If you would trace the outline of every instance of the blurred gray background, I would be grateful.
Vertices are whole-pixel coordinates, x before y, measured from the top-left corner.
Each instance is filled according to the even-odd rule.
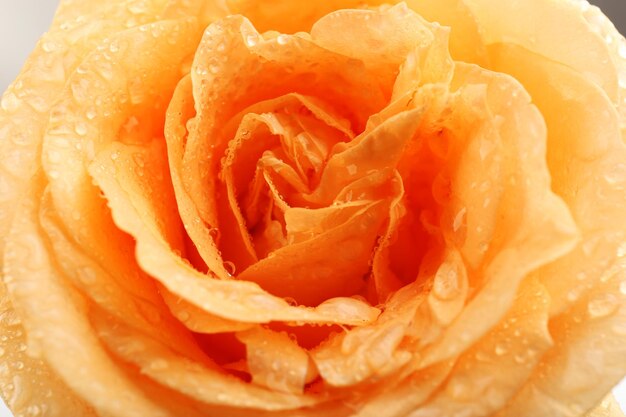
[[[0,91],[4,91],[8,85],[17,75],[23,63],[41,35],[45,32],[50,23],[58,0],[0,0]],[[626,34],[626,0],[591,0],[590,2],[600,7],[612,20],[622,34]],[[620,402],[624,410],[626,410],[626,379],[615,391],[616,396]],[[0,400],[0,417],[10,417],[11,414]]]

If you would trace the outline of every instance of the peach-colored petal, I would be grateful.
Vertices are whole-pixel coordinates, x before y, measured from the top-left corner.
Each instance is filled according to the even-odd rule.
[[[623,417],[624,414],[620,406],[615,399],[613,395],[609,395],[595,408],[586,415],[586,417]]]
[[[411,415],[417,417],[436,415],[454,415],[462,412],[469,417],[488,416],[500,409],[518,390],[532,373],[544,352],[553,344],[548,328],[548,319],[549,297],[542,285],[535,280],[526,280],[521,284],[520,289],[512,308],[500,322],[483,338],[460,356],[444,386],[418,410]]]
[[[545,116],[548,127],[548,162],[554,175],[554,188],[571,207],[572,213],[583,233],[583,239],[575,251],[536,272],[551,295],[552,332],[559,343],[544,359],[545,364],[518,395],[503,415],[533,415],[567,409],[583,411],[592,406],[620,379],[624,371],[622,359],[625,333],[620,325],[623,320],[624,301],[620,283],[625,281],[623,259],[626,230],[621,207],[626,199],[625,192],[624,160],[626,153],[615,108],[601,89],[571,69],[519,47],[503,44],[491,48],[494,67],[509,71],[522,81]]]
[[[0,108],[0,133],[3,139],[0,144],[0,235],[5,236],[8,232],[15,208],[14,202],[21,198],[40,166],[39,158],[43,133],[49,120],[48,112],[63,90],[67,79],[91,51],[106,38],[130,27],[148,23],[154,20],[159,11],[159,0],[146,1],[144,13],[135,16],[117,0],[88,5],[84,2],[64,0],[60,5],[50,29],[39,42],[17,78],[5,92],[2,98]],[[4,240],[0,240],[0,249],[4,244]]]
[[[143,374],[163,385],[179,392],[197,401],[212,405],[258,410],[278,410],[299,408],[319,402],[323,398],[307,395],[298,395],[271,391],[243,381],[225,373],[209,360],[203,362],[190,359],[175,353],[156,341],[134,332],[122,325],[112,325],[103,321],[105,317],[95,318],[95,326],[99,336],[115,355],[139,367]]]
[[[396,371],[412,359],[412,352],[403,349],[400,345],[413,318],[416,310],[424,299],[419,293],[418,285],[408,285],[396,292],[385,305],[386,309],[373,325],[351,330],[339,335],[336,334],[312,351],[312,356],[322,377],[329,385],[342,387],[359,384],[372,378],[379,378]]]
[[[236,337],[246,345],[247,368],[251,375],[253,383],[266,387],[274,391],[298,394],[302,394],[305,383],[315,379],[317,372],[309,357],[309,354],[285,333],[279,333],[259,327],[247,331],[238,333]]]
[[[466,148],[460,158],[456,172],[451,174],[452,200],[447,206],[451,221],[446,228],[455,229],[457,212],[464,210],[466,228],[460,251],[473,268],[483,262],[480,289],[440,339],[424,353],[423,366],[459,352],[496,323],[510,306],[518,283],[532,270],[568,252],[576,244],[577,232],[566,207],[549,189],[549,179],[542,152],[545,147],[545,128],[537,110],[529,103],[529,98],[511,78],[494,74],[470,65],[457,63],[453,85],[460,85],[474,107],[484,105],[481,114],[498,115],[502,117],[486,121],[483,130],[477,128],[475,139],[464,141]],[[508,191],[498,197],[496,213],[485,203],[487,196],[483,198],[474,191],[477,186],[496,189],[492,181],[497,181]],[[492,155],[485,160],[481,145],[486,140],[493,141]],[[461,112],[465,104],[458,100],[453,111]],[[473,83],[485,83],[482,91],[473,89]],[[449,122],[453,132],[456,117],[452,117]],[[499,172],[497,179],[489,172]],[[524,208],[523,212],[518,211],[521,204]]]
[[[513,74],[525,85],[545,117],[548,128],[547,160],[552,174],[554,190],[566,201],[584,237],[576,251],[539,272],[552,297],[551,309],[553,314],[561,313],[580,296],[593,287],[624,240],[626,229],[621,206],[626,198],[626,166],[623,161],[626,157],[626,148],[621,139],[618,117],[611,104],[601,90],[570,69],[516,46],[503,44],[493,46],[490,50],[495,68]]]
[[[42,192],[41,188],[32,190],[33,195],[23,201],[20,208],[22,215],[16,218],[6,244],[4,278],[16,309],[20,313],[29,336],[29,342],[71,389],[87,401],[99,413],[106,415],[120,415],[139,416],[146,415],[163,416],[167,415],[158,405],[146,398],[139,388],[133,385],[118,369],[94,335],[87,319],[87,306],[84,299],[69,286],[60,272],[51,262],[47,246],[37,225],[38,207],[36,196]],[[108,398],[117,398],[114,403]]]
[[[194,114],[192,98],[192,90],[191,79],[188,74],[178,84],[169,105],[167,112],[164,132],[167,144],[169,166],[178,207],[178,212],[187,233],[210,271],[221,279],[227,279],[230,274],[225,268],[217,246],[217,238],[219,234],[219,229],[203,222],[199,212],[191,197],[184,187],[182,176],[182,160],[187,132],[185,124]]]
[[[198,209],[202,219],[212,227],[217,226],[218,218],[215,198],[218,182],[217,175],[220,159],[231,137],[223,137],[215,127],[224,125],[243,108],[260,101],[294,92],[316,97],[331,103],[342,118],[349,119],[354,130],[365,124],[368,115],[384,107],[384,88],[373,73],[368,72],[362,62],[332,52],[318,46],[306,36],[292,36],[262,37],[248,21],[241,17],[230,17],[208,28],[196,54],[191,75],[194,88],[193,93],[197,114],[188,124],[189,131],[182,168],[184,185]],[[221,97],[229,97],[228,102],[221,103]],[[229,45],[222,53],[221,45]],[[244,72],[247,76],[243,79],[238,76]],[[230,63],[237,61],[237,66],[233,67]]]
[[[551,319],[550,324],[550,331],[555,341],[555,346],[543,356],[537,370],[524,386],[501,412],[497,416],[527,416],[563,414],[581,414],[598,403],[607,392],[623,377],[624,371],[623,359],[626,354],[625,336],[626,308],[625,274],[626,264],[623,257],[613,262],[611,267],[592,291],[582,298],[564,314]]]
[[[6,405],[16,414],[37,414],[43,412],[52,417],[87,417],[95,416],[95,412],[86,402],[73,392],[54,372],[41,357],[34,357],[35,352],[32,348],[28,349],[28,342],[20,316],[13,308],[9,299],[4,283],[0,283],[0,332],[2,336],[0,340],[0,351],[2,355],[2,363],[0,367],[0,393]]]
[[[149,102],[150,106],[162,104],[165,97],[152,99],[141,90],[151,82],[162,81],[154,70],[153,59],[163,59],[171,63],[163,67],[175,79],[179,70],[172,54],[155,55],[145,54],[144,48],[157,48],[153,43],[170,45],[166,37],[173,41],[184,39],[191,48],[195,26],[188,21],[179,21],[152,25],[123,32],[105,44],[105,48],[93,52],[81,65],[81,70],[73,74],[66,88],[65,98],[61,100],[53,112],[44,147],[44,161],[52,184],[51,191],[56,206],[61,208],[58,213],[71,239],[78,244],[87,255],[99,261],[114,276],[135,280],[137,265],[133,259],[132,240],[116,229],[112,222],[104,201],[98,197],[98,190],[93,186],[84,166],[83,158],[89,160],[108,141],[112,141],[120,134],[123,139],[140,143],[143,135],[152,135],[151,129],[158,129],[159,119],[141,124],[141,129],[137,128],[140,120],[146,120],[145,106],[142,113],[142,103]],[[112,50],[120,56],[132,56],[136,63],[142,62],[148,67],[152,67],[151,72],[144,72],[140,64],[127,72],[120,61],[109,67],[105,51]],[[136,116],[124,116],[117,112],[118,107],[135,106]],[[108,240],[91,238],[99,230],[109,230]],[[142,155],[138,155],[134,164],[141,171],[146,163]],[[163,175],[153,175],[150,180],[157,183],[165,179]],[[186,54],[181,40],[178,57],[182,60]],[[152,74],[150,79],[141,79],[140,75]],[[89,98],[85,94],[85,88],[90,88]],[[109,88],[116,91],[116,95],[109,94]],[[173,231],[171,224],[167,224],[169,233]],[[134,53],[132,48],[137,48],[143,52]],[[101,107],[90,107],[95,103]]]
[[[610,48],[587,20],[583,11],[587,2],[572,0],[530,0],[521,2],[490,0],[464,0],[478,22],[485,45],[504,42],[516,44],[538,54],[572,68],[603,89],[610,98],[616,103],[619,95],[617,70],[614,65],[607,65],[611,60]]]
[[[139,213],[155,213],[155,201],[142,192],[129,193],[125,190],[138,190],[144,188],[139,185],[148,176],[143,176],[130,164],[120,164],[118,168],[126,169],[119,178],[109,173],[115,172],[115,160],[104,156],[91,166],[90,171],[95,181],[103,191],[109,202],[114,220],[119,227],[134,236],[137,241],[137,259],[142,268],[165,286],[168,290],[199,308],[220,317],[247,323],[266,323],[273,320],[361,325],[373,321],[378,314],[378,310],[360,301],[340,298],[329,300],[314,309],[291,306],[281,298],[272,296],[264,291],[255,283],[244,281],[226,281],[214,279],[197,271],[172,250],[163,237],[157,233],[159,229],[157,225],[159,217],[148,215],[141,217]],[[119,183],[122,176],[124,181]]]

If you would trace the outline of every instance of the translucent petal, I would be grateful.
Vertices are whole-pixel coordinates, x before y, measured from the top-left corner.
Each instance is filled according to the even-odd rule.
[[[225,373],[209,360],[200,361],[187,358],[170,350],[154,340],[131,331],[127,327],[104,321],[105,317],[95,318],[95,326],[99,336],[113,353],[122,359],[139,367],[143,374],[163,385],[203,403],[240,408],[250,408],[256,410],[275,410],[292,409],[314,404],[323,398],[304,395],[285,394],[265,389],[245,382]]]
[[[41,188],[32,190],[34,195],[22,201],[21,216],[17,217],[7,241],[5,256],[5,282],[28,333],[29,341],[70,388],[84,399],[99,413],[106,415],[148,415],[163,416],[167,415],[158,405],[145,398],[142,392],[120,372],[94,335],[88,319],[85,301],[67,283],[60,272],[52,263],[48,254],[49,250],[37,226],[38,206],[36,196],[42,192]],[[114,397],[118,401],[109,401]]]
[[[478,22],[483,40],[486,45],[503,42],[516,44],[533,52],[572,68],[603,89],[612,100],[616,101],[618,96],[618,79],[615,65],[607,65],[611,60],[611,53],[609,47],[601,36],[599,36],[585,18],[580,2],[570,0],[564,1],[546,0],[532,0],[521,2],[506,2],[491,0],[464,0]]]
[[[4,283],[0,283],[0,332],[2,336],[0,340],[0,349],[2,360],[0,367],[0,393],[5,403],[15,414],[26,413],[35,414],[44,410],[52,417],[62,417],[66,416],[77,417],[95,416],[95,412],[62,381],[33,348],[28,349],[28,343],[21,320],[11,304]]]
[[[441,389],[411,416],[420,417],[436,415],[453,415],[462,413],[468,417],[491,415],[507,403],[533,372],[542,355],[553,344],[548,329],[548,318],[549,298],[547,292],[536,280],[528,279],[523,282],[513,305],[504,318],[480,340],[459,357],[451,374]]]
[[[238,333],[236,337],[246,345],[247,359],[247,368],[251,375],[253,383],[266,387],[274,391],[298,394],[302,394],[305,383],[315,378],[317,373],[314,365],[310,361],[309,354],[285,333],[275,332],[259,327],[247,331]]]
[[[543,157],[545,150],[545,128],[537,110],[529,103],[529,98],[517,83],[509,77],[488,72],[477,67],[458,63],[452,86],[461,86],[452,113],[447,122],[451,131],[467,129],[466,120],[469,102],[473,110],[485,106],[479,113],[489,117],[483,123],[483,128],[474,130],[476,136],[464,139],[457,167],[450,175],[451,196],[444,208],[449,211],[447,221],[444,213],[444,236],[454,236],[454,220],[461,209],[466,208],[467,229],[459,251],[473,269],[482,264],[480,279],[476,284],[481,287],[470,300],[459,316],[446,330],[441,339],[424,352],[423,366],[459,353],[497,322],[511,305],[518,283],[531,271],[571,250],[575,244],[578,235],[567,208],[549,189],[549,178]],[[488,189],[496,190],[492,180],[508,191],[499,195],[476,193],[476,187],[486,182]],[[486,159],[481,152],[481,143],[484,139],[494,144],[492,154]],[[486,198],[497,198],[496,209],[485,205]],[[518,209],[524,207],[523,216]]]
[[[492,47],[494,67],[511,72],[522,81],[545,116],[548,127],[548,161],[554,181],[553,187],[570,206],[583,237],[575,251],[538,271],[537,275],[549,291],[551,298],[551,332],[558,343],[545,358],[541,371],[532,378],[502,415],[535,415],[539,413],[581,413],[595,404],[622,377],[624,370],[622,359],[625,333],[619,323],[623,322],[624,296],[620,282],[624,282],[624,238],[626,230],[622,215],[626,191],[623,161],[626,157],[626,151],[620,132],[617,113],[605,93],[572,69],[516,46],[504,44]]]

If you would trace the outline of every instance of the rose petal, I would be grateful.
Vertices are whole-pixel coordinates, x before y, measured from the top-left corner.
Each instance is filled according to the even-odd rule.
[[[617,113],[603,91],[572,69],[516,46],[500,45],[492,47],[495,67],[510,71],[523,82],[544,114],[548,125],[548,162],[554,175],[554,188],[568,203],[583,233],[583,240],[574,252],[537,272],[537,276],[544,282],[552,298],[551,315],[556,316],[551,323],[551,331],[558,343],[545,359],[546,366],[531,379],[502,415],[534,415],[541,413],[553,414],[559,410],[583,411],[593,406],[624,374],[623,359],[624,333],[619,324],[623,322],[624,296],[619,283],[624,281],[623,251],[626,228],[620,208],[626,199],[626,178],[623,173],[626,150],[620,132]]]
[[[188,123],[189,132],[182,167],[184,185],[204,221],[213,228],[219,224],[215,198],[218,182],[219,160],[231,137],[223,137],[215,127],[224,125],[243,108],[260,101],[294,92],[316,97],[332,103],[343,118],[350,120],[354,128],[364,125],[368,115],[383,107],[385,101],[383,87],[373,74],[366,71],[363,63],[321,48],[305,36],[263,38],[248,21],[241,17],[230,17],[208,28],[196,54],[192,75],[197,116]],[[219,45],[230,45],[221,53]],[[240,72],[247,72],[244,79],[239,78]],[[230,98],[227,102],[221,102],[224,97]],[[230,62],[237,62],[237,66],[232,66]],[[276,83],[275,79],[281,79],[281,83]]]
[[[69,387],[87,401],[96,411],[105,415],[149,415],[162,416],[166,415],[155,403],[147,399],[141,391],[118,370],[115,364],[103,349],[95,336],[87,319],[85,302],[79,295],[72,291],[59,271],[52,265],[46,245],[37,227],[38,208],[37,197],[43,190],[39,188],[32,191],[32,195],[21,203],[21,216],[16,218],[8,240],[5,255],[5,282],[29,334],[29,340],[46,360],[49,365],[65,382]],[[109,401],[114,397],[118,401]],[[40,313],[46,311],[46,316]]]
[[[619,404],[615,399],[613,395],[611,394],[604,399],[597,407],[586,415],[586,417],[623,417],[624,415]]]
[[[552,296],[552,315],[563,312],[571,303],[595,285],[626,235],[626,224],[622,219],[622,205],[626,198],[626,150],[620,135],[618,116],[601,90],[570,69],[516,46],[503,44],[490,47],[494,68],[509,72],[523,82],[544,115],[548,128],[548,152],[547,156],[553,179],[553,188],[567,203],[583,234],[584,238],[575,252],[541,271],[540,276]]]
[[[93,409],[71,390],[54,372],[33,348],[28,348],[26,335],[20,317],[11,304],[4,283],[0,283],[0,331],[2,335],[0,339],[0,349],[2,360],[0,367],[0,392],[7,406],[17,414],[24,413],[36,414],[43,411],[54,417],[62,417],[67,415],[67,410],[72,410],[73,416],[94,416]]]
[[[110,322],[104,322],[105,317],[96,317],[95,324],[99,336],[114,354],[122,359],[139,367],[142,373],[162,385],[170,388],[198,401],[212,405],[253,409],[246,414],[251,415],[259,410],[274,410],[295,409],[316,404],[323,398],[306,395],[296,395],[280,393],[249,384],[225,373],[208,359],[204,361],[193,360],[175,353],[156,341],[132,331],[122,324],[114,325]]]
[[[604,90],[613,101],[617,102],[618,94],[618,80],[615,66],[606,64],[612,59],[609,47],[586,20],[583,13],[582,2],[545,0],[530,0],[522,2],[507,2],[488,0],[463,0],[477,20],[482,32],[483,41],[487,45],[504,42],[516,44],[552,60],[573,68]]]
[[[548,329],[548,319],[549,297],[542,285],[532,278],[523,282],[512,308],[496,327],[460,356],[450,376],[440,391],[411,416],[422,417],[434,415],[454,415],[462,412],[466,417],[487,416],[499,410],[518,390],[532,373],[542,354],[553,344]]]
[[[305,383],[314,379],[317,374],[314,364],[310,370],[311,363],[308,352],[302,348],[285,333],[279,333],[258,327],[251,330],[237,334],[237,338],[246,345],[247,357],[247,367],[252,377],[253,383],[264,386],[274,391],[298,394],[302,394]]]
[[[115,161],[106,155],[98,159],[90,168],[92,177],[105,194],[112,211],[113,218],[119,228],[133,235],[137,242],[136,256],[141,267],[174,294],[196,306],[214,315],[228,319],[248,323],[266,323],[272,320],[360,325],[370,322],[378,316],[378,310],[364,303],[355,301],[348,309],[341,306],[345,304],[339,297],[333,302],[327,302],[314,309],[290,306],[285,300],[271,295],[262,290],[257,284],[245,281],[227,281],[217,280],[199,272],[177,255],[158,232],[157,219],[163,219],[162,214],[140,216],[139,213],[156,213],[158,208],[152,198],[144,192],[137,192],[148,188],[143,185],[148,175],[142,175],[129,164],[120,164],[117,168],[127,170],[118,178],[110,173],[115,171]],[[136,190],[135,194],[126,194],[128,189]]]
[[[467,95],[468,102],[459,101],[451,108],[463,115],[465,105],[487,106],[481,113],[501,115],[501,122],[486,120],[485,131],[477,130],[475,139],[463,139],[467,147],[461,155],[456,173],[451,173],[452,204],[446,205],[452,219],[462,208],[466,208],[467,228],[466,235],[460,251],[474,269],[481,256],[486,262],[482,267],[481,288],[471,300],[456,321],[447,329],[442,338],[424,353],[423,366],[458,353],[499,320],[512,302],[517,285],[526,274],[572,249],[577,239],[577,232],[566,207],[549,189],[547,169],[542,159],[545,133],[542,122],[536,109],[530,105],[528,97],[511,78],[491,73],[473,66],[458,63],[453,85],[464,85],[460,91]],[[475,186],[486,181],[485,174],[490,176],[508,191],[500,195],[496,214],[483,214],[492,211],[474,191]],[[494,141],[496,154],[484,161],[478,144],[484,139]],[[483,92],[473,89],[473,83],[485,83]],[[461,120],[449,117],[450,129],[454,132],[454,124]],[[488,172],[502,170],[496,179]],[[489,253],[495,247],[499,248],[490,259]],[[485,241],[492,243],[483,249]],[[487,228],[484,221],[492,222]]]
[[[374,377],[382,377],[404,365],[411,359],[412,353],[400,347],[402,341],[419,305],[424,301],[418,286],[414,284],[406,286],[395,293],[385,305],[385,310],[376,322],[372,325],[350,330],[345,333],[333,336],[312,351],[311,355],[322,377],[330,385],[342,387],[355,385]]]
[[[50,29],[39,42],[15,81],[3,95],[0,108],[0,133],[3,139],[0,144],[0,235],[5,236],[8,232],[16,207],[15,202],[21,198],[40,166],[39,158],[42,135],[49,119],[48,112],[63,90],[68,77],[91,51],[106,38],[130,27],[147,23],[153,20],[158,12],[160,1],[148,1],[144,13],[133,17],[126,7],[120,7],[122,1],[111,1],[95,5],[66,0],[61,3]],[[0,240],[0,250],[4,244],[4,240]]]

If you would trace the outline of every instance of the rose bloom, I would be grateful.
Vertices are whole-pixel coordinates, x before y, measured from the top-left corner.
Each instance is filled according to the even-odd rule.
[[[193,0],[93,1],[63,0],[49,32],[43,36],[18,78],[2,96],[0,120],[0,230],[2,255],[0,393],[16,416],[255,416],[572,417],[586,415],[626,373],[626,41],[600,11],[583,0],[412,0],[398,4],[353,0]],[[622,415],[608,397],[592,416]]]

